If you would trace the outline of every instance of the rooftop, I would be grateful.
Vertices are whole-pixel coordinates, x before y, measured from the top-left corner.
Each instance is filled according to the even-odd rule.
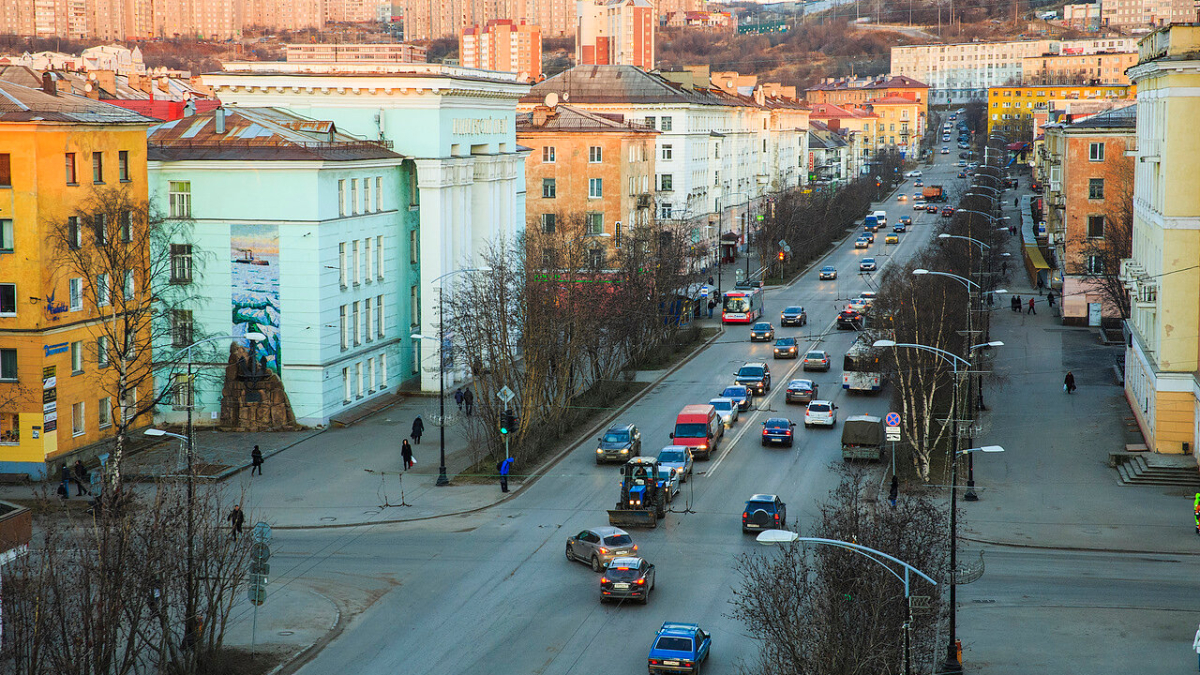
[[[552,107],[539,106],[533,112],[518,114],[516,121],[517,134],[544,131],[567,132],[605,132],[654,134],[659,133],[652,128],[639,123],[625,121],[621,115],[603,115],[590,112],[571,106],[558,104]]]
[[[155,121],[134,112],[106,103],[67,93],[55,94],[11,82],[0,81],[0,122],[17,122],[38,121],[92,124],[151,124]],[[47,73],[45,82],[60,83],[52,73]]]
[[[1119,128],[1135,129],[1136,125],[1137,104],[1133,104],[1092,115],[1080,121],[1066,125],[1066,130],[1106,129]]]

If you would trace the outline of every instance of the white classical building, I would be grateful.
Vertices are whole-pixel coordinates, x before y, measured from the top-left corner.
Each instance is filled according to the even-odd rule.
[[[454,282],[441,277],[478,265],[487,243],[523,232],[525,219],[524,151],[518,148],[515,137],[516,102],[530,90],[515,74],[485,71],[434,64],[300,64],[275,62],[225,63],[225,72],[204,75],[204,81],[227,106],[282,107],[315,119],[334,121],[338,129],[361,137],[392,141],[393,149],[416,163],[416,199],[407,208],[419,213],[419,231],[412,244],[412,264],[419,268],[419,282],[400,290],[412,300],[411,333],[436,334],[439,314],[438,284]],[[411,347],[419,364],[423,390],[438,389],[438,346],[414,340]]]

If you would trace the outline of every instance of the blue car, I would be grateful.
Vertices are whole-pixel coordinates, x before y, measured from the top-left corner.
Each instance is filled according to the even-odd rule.
[[[750,388],[744,385],[732,385],[725,388],[719,396],[733,399],[737,405],[739,412],[744,412],[748,410],[753,398],[753,393]]]
[[[658,631],[649,653],[648,662],[649,673],[695,673],[699,671],[700,665],[709,655],[711,644],[711,637],[696,624],[688,623],[665,622]]]

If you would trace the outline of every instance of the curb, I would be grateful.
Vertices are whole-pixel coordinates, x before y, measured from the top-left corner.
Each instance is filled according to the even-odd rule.
[[[335,620],[324,635],[313,643],[302,649],[270,670],[266,675],[289,675],[310,662],[331,642],[344,632],[348,624],[340,607],[332,599],[318,592],[308,589],[313,593],[323,598],[331,604],[335,611]]]
[[[1200,550],[1188,551],[1154,550],[1142,549],[1112,549],[1089,547],[1067,546],[1056,546],[1010,542],[976,537],[968,537],[960,535],[958,540],[1003,547],[1038,550],[1112,554],[1123,555],[1162,555],[1185,556],[1200,556]]]

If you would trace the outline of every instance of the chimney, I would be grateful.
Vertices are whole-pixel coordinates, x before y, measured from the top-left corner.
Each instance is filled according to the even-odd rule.
[[[57,74],[48,71],[43,73],[42,78],[42,91],[52,96],[57,96]]]
[[[226,114],[223,107],[219,107],[215,109],[214,113],[215,133],[220,134],[224,134],[226,131]]]
[[[543,105],[537,105],[533,111],[531,117],[531,122],[534,127],[543,127],[554,114],[553,108]]]

